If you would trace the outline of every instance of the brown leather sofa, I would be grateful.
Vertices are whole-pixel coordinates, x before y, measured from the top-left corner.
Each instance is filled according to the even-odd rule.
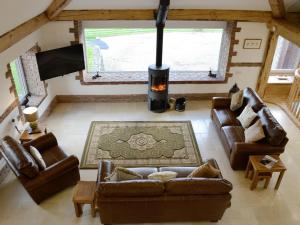
[[[231,203],[231,196],[232,184],[223,178],[221,174],[216,178],[186,178],[196,167],[152,167],[130,168],[132,170],[142,175],[144,179],[140,180],[133,180],[117,182],[108,182],[103,179],[112,173],[114,165],[108,161],[100,161],[98,169],[96,200],[100,215],[101,224],[149,223],[172,222],[212,221],[217,221],[221,219],[226,209],[230,207]],[[147,177],[151,173],[160,171],[174,171],[178,173],[178,178],[165,182],[154,180],[148,180]],[[215,160],[208,160],[214,167],[219,168]]]
[[[231,99],[228,97],[214,97],[212,101],[211,117],[223,144],[226,153],[230,161],[231,167],[235,170],[244,170],[247,165],[249,155],[263,155],[270,154],[279,155],[284,152],[288,139],[286,133],[257,94],[250,88],[246,88],[243,92],[244,98],[243,106],[235,112],[230,110],[230,105]],[[248,103],[258,115],[258,117],[262,122],[266,138],[256,143],[245,143],[244,130],[237,118]]]
[[[80,178],[79,169],[78,167],[79,163],[78,159],[74,156],[67,156],[58,145],[56,138],[51,132],[37,139],[22,145],[12,138],[7,136],[2,139],[2,149],[0,148],[2,154],[7,163],[14,173],[18,178],[34,201],[38,204],[45,199],[69,186],[75,185]],[[30,145],[36,147],[40,152],[46,164],[47,168],[44,170],[39,169],[38,165],[28,151]]]

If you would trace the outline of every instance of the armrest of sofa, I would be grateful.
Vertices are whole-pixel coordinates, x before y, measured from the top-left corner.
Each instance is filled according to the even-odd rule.
[[[66,173],[76,168],[79,170],[78,165],[79,165],[79,161],[76,157],[72,155],[50,166],[43,171],[40,172],[38,176],[31,180],[29,180],[26,184],[26,188],[30,189],[28,190],[33,190],[39,187],[51,182]]]
[[[112,173],[114,166],[112,162],[107,160],[100,160],[98,164],[98,168],[97,183],[102,182],[106,181],[105,180],[104,178],[108,176]]]
[[[266,154],[280,154],[284,152],[284,146],[274,146],[267,144],[253,143],[235,142],[233,146],[232,153],[230,154],[254,154],[252,155],[259,154],[257,155]]]
[[[223,179],[223,177],[220,169],[218,165],[216,160],[212,158],[211,159],[207,159],[202,162],[204,163],[208,163],[214,167],[215,168],[219,170],[220,170],[220,172],[217,178]]]
[[[38,149],[41,153],[42,152],[45,150],[58,145],[58,143],[56,137],[52,134],[54,133],[49,133],[47,134],[42,136],[36,139],[31,141],[24,144],[22,145],[27,149],[29,149],[29,145],[30,147],[31,145]]]
[[[232,98],[226,97],[213,97],[212,102],[212,108],[228,108],[230,107],[231,99]]]
[[[230,163],[232,168],[236,170],[241,170],[245,169],[249,159],[250,154],[251,155],[263,155],[270,154],[279,155],[284,152],[284,146],[274,146],[267,144],[253,143],[249,143],[236,142],[233,146],[232,151],[230,155]]]

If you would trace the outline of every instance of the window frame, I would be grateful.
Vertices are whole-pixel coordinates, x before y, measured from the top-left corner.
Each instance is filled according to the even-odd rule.
[[[86,66],[87,68],[87,57],[86,50],[87,50],[85,38],[85,34],[84,29],[119,28],[155,28],[155,22],[151,21],[83,21],[81,31],[82,37],[82,41],[84,48],[84,55]],[[223,36],[227,28],[228,24],[226,21],[167,21],[166,28],[208,28],[223,29]],[[222,56],[222,52],[220,47],[218,70],[213,72],[218,74],[217,78],[207,78],[208,71],[172,71],[177,74],[181,72],[185,74],[189,73],[191,75],[201,74],[201,77],[204,77],[205,72],[205,78],[195,79],[197,80],[180,79],[172,81],[170,78],[170,83],[222,83],[227,82],[226,74],[221,74],[220,64],[220,60]],[[130,76],[136,73],[144,73],[148,74],[146,67],[144,71],[121,71],[101,72],[98,74],[107,75],[124,75]],[[86,69],[83,73],[83,82],[90,83],[113,83],[115,82],[99,81],[93,81],[86,79],[87,74],[91,74]],[[141,79],[130,81],[124,79],[124,81],[120,81],[115,83],[147,83],[149,79],[141,80]],[[223,37],[222,40],[223,43]]]

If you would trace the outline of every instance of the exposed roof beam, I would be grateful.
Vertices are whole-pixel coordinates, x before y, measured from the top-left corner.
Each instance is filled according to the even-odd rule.
[[[300,47],[300,27],[298,23],[292,22],[286,20],[280,19],[274,19],[271,24],[271,29],[275,30],[275,33],[296,44]]]
[[[204,9],[169,9],[168,20],[220,20],[227,21],[236,20],[240,21],[263,22],[269,22],[272,17],[271,13],[266,11],[259,11],[237,10],[226,10]],[[131,9],[123,10],[116,10],[110,9],[112,10],[65,10],[60,13],[54,20],[62,21],[83,20],[151,20],[155,19],[155,9],[141,10],[135,10]]]
[[[269,0],[269,2],[272,12],[272,16],[275,18],[280,19],[285,18],[286,13],[285,9],[284,0]]]
[[[0,36],[0,53],[4,51],[25,37],[35,31],[42,26],[48,22],[49,20],[45,13],[43,13],[35,17],[20,25],[6,33]]]
[[[53,0],[49,7],[47,8],[46,13],[48,17],[51,20],[52,19],[60,13],[71,1],[72,0]]]

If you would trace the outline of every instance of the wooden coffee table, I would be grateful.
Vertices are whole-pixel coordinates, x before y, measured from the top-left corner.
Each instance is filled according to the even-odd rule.
[[[278,160],[278,161],[273,167],[269,169],[262,164],[260,162],[264,155],[256,155],[254,156],[250,156],[249,159],[246,171],[245,177],[248,178],[250,175],[250,179],[252,179],[252,183],[250,188],[251,190],[255,189],[259,180],[264,179],[265,179],[265,183],[264,188],[268,188],[267,187],[274,172],[278,172],[280,173],[276,184],[275,187],[276,191],[279,188],[281,181],[286,170],[286,168],[282,161],[280,159],[278,155],[269,155]]]

